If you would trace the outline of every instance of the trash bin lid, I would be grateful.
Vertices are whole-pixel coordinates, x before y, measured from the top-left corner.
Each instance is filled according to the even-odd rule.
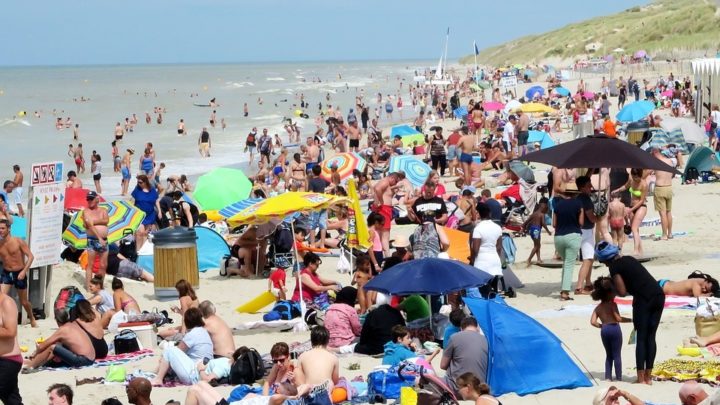
[[[186,243],[195,244],[197,237],[195,230],[191,228],[181,227],[170,227],[153,233],[152,241],[154,245],[161,246],[171,244],[181,244]]]

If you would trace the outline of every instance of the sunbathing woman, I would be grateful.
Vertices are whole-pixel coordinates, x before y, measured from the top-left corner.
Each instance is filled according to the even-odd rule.
[[[122,280],[116,276],[112,281],[111,285],[113,292],[114,312],[124,311],[127,314],[135,313],[140,315],[141,311],[137,302],[131,295],[124,291],[124,286]]]
[[[675,281],[671,281],[667,279],[663,279],[659,280],[659,284],[662,288],[665,295],[669,295],[691,297],[706,297],[713,296],[714,287],[712,282],[708,280],[700,278],[692,278],[687,280]]]
[[[181,315],[183,318],[186,311],[191,308],[199,308],[199,301],[191,284],[183,278],[176,283],[175,287],[179,296],[180,307],[172,306],[171,309],[174,313]],[[158,335],[165,339],[169,337],[172,337],[179,333],[181,334],[185,333],[185,325],[179,326],[159,331]]]

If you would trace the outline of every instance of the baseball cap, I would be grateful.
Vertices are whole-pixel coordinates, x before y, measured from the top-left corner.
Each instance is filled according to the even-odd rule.
[[[468,195],[474,195],[476,192],[476,188],[472,186],[467,186],[463,188],[461,193],[462,195],[466,195],[466,192],[470,194]]]
[[[86,196],[86,200],[89,201],[93,200],[98,197],[98,194],[94,191],[88,191],[87,195]]]

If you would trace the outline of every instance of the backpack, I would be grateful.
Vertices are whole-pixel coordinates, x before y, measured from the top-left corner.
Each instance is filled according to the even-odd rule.
[[[694,167],[689,167],[686,172],[686,175],[684,181],[686,182],[699,180],[700,176],[698,169]]]
[[[380,402],[378,397],[385,399],[399,399],[400,393],[402,387],[412,387],[415,385],[416,373],[415,366],[409,363],[402,362],[394,366],[379,366],[367,375],[368,396],[376,402]]]
[[[268,153],[270,149],[270,147],[271,141],[269,136],[267,137],[261,138],[260,152],[263,153]]]
[[[286,301],[279,301],[273,306],[272,310],[263,316],[263,321],[286,320],[290,320],[298,317],[302,314],[299,308],[293,301],[284,300]]]
[[[132,262],[136,262],[138,256],[136,243],[131,229],[125,229],[123,232],[123,238],[119,242],[119,253],[126,258]]]
[[[255,134],[251,133],[249,133],[247,137],[246,144],[254,144],[255,142]]]
[[[273,253],[288,253],[292,251],[294,239],[291,229],[283,223],[273,234],[271,244],[272,242]]]
[[[230,374],[229,378],[232,385],[246,384],[251,385],[265,376],[265,367],[262,358],[258,352],[254,349],[243,346],[239,350],[242,352],[235,362],[231,366]]]
[[[56,315],[59,310],[65,312],[68,316],[68,320],[72,321],[76,319],[77,315],[74,310],[77,302],[81,300],[86,300],[80,289],[74,286],[66,286],[59,291],[54,304],[54,308]]]
[[[420,225],[416,228],[411,237],[411,244],[415,259],[420,259],[428,257],[435,258],[442,251],[441,246],[440,237],[437,231],[435,222],[428,222]]]

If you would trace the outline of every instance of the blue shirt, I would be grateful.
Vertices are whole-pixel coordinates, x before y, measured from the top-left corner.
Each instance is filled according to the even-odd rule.
[[[500,204],[496,199],[490,198],[485,201],[485,203],[490,209],[490,217],[492,221],[500,225],[502,216],[502,208]]]
[[[395,365],[407,359],[412,358],[419,357],[416,353],[412,351],[402,344],[390,341],[392,342],[387,342],[384,346],[384,355],[382,363],[384,365]]]
[[[134,205],[145,213],[146,215],[142,222],[143,225],[150,225],[156,223],[156,208],[155,204],[159,197],[156,189],[152,188],[147,192],[146,192],[139,187],[136,187],[131,194],[134,200]]]
[[[456,333],[460,331],[460,328],[455,326],[449,323],[445,330],[443,337],[443,349],[445,349],[448,345],[450,341],[450,338]]]

